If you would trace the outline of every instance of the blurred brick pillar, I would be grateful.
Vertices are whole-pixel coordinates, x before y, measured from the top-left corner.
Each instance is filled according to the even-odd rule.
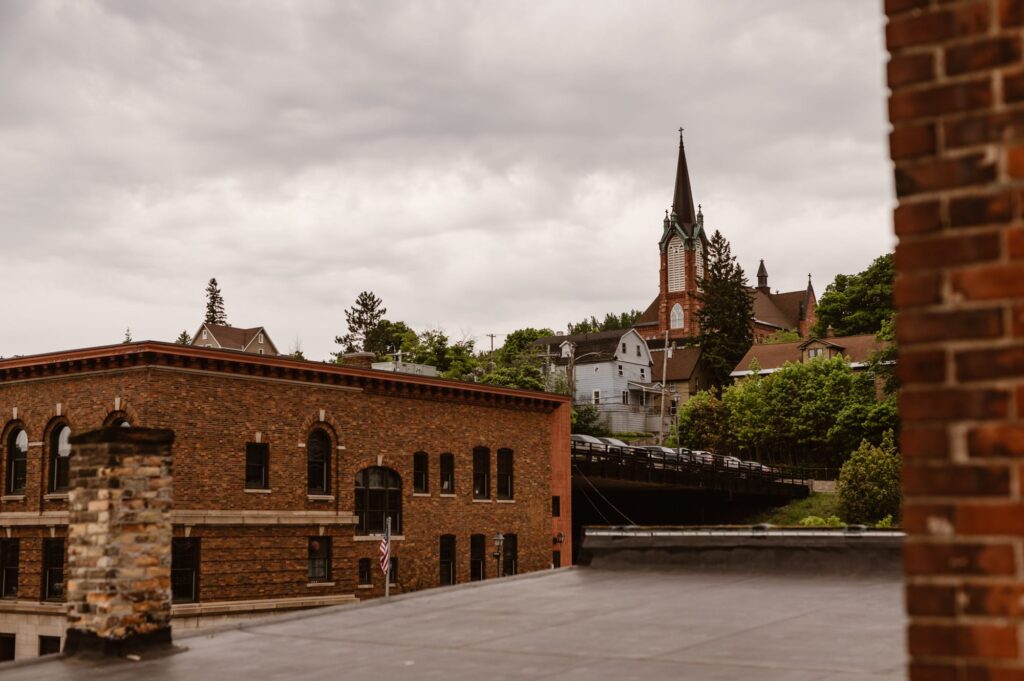
[[[1024,223],[1021,218],[1024,165],[1024,70],[1021,59],[1024,0],[886,0],[890,121],[893,127],[890,142],[899,202],[893,219],[899,242],[896,253],[897,336],[900,346],[899,372],[903,382],[900,407],[903,420],[905,561],[912,680],[1024,679],[1021,617],[1024,613],[1024,507],[1021,496],[1024,449]]]
[[[174,436],[171,430],[109,427],[73,437],[70,463],[69,530],[68,628],[64,653],[71,655],[91,654],[118,655],[171,645],[171,512],[172,500],[171,446]]]

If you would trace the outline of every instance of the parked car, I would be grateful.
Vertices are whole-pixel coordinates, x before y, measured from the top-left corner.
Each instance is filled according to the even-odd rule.
[[[736,469],[745,468],[742,461],[736,457],[732,456],[722,456],[721,459],[722,465],[727,468],[731,468]]]
[[[610,437],[600,437],[599,440],[603,442],[607,446],[610,453],[617,453],[628,454],[632,453],[638,449],[633,447],[619,439]]]
[[[714,455],[710,452],[702,450],[692,450],[691,454],[695,462],[706,465],[713,465],[715,460]]]
[[[605,446],[605,443],[596,437],[583,434],[571,434],[570,437],[571,442],[582,444]]]
[[[653,445],[642,447],[656,467],[662,467],[665,462],[679,463],[682,462],[688,462],[692,460],[689,450],[683,449],[674,449],[669,447]]]

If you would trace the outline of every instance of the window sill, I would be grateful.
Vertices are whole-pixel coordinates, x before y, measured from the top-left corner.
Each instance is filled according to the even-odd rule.
[[[52,492],[44,495],[44,500],[68,500],[69,496],[68,492]]]
[[[359,590],[360,589],[366,590],[374,588],[372,584],[360,584],[356,586]]]
[[[5,495],[0,498],[0,502],[20,502],[25,500],[25,494],[19,495]]]
[[[431,495],[430,493],[424,492],[414,492],[412,497],[430,497]]]
[[[383,536],[382,534],[373,534],[369,535],[358,535],[354,536],[354,541],[359,542],[361,541],[366,542],[374,541],[375,542],[380,542]],[[391,541],[403,541],[405,537],[402,535],[391,535]]]
[[[515,503],[516,499],[499,499],[498,498],[497,503],[502,504],[511,504]]]
[[[474,498],[472,501],[474,502],[472,503],[491,503],[494,501],[490,499],[478,499]]]
[[[307,588],[324,587],[333,587],[337,583],[333,582],[312,582],[306,584]]]
[[[443,498],[456,498],[457,496],[456,494],[452,493],[441,493],[439,496]]]
[[[242,491],[248,494],[268,494],[272,493],[272,489],[256,488],[247,488]]]
[[[307,501],[327,502],[334,501],[335,499],[334,495],[317,495],[307,494]]]

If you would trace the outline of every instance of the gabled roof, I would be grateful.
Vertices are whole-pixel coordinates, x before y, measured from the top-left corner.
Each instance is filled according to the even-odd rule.
[[[795,330],[799,328],[800,321],[806,319],[812,290],[809,284],[808,289],[773,294],[757,288],[748,289],[753,299],[754,317],[756,321],[780,328]]]
[[[576,364],[600,363],[613,360],[616,355],[621,337],[631,333],[636,334],[635,330],[631,328],[592,333],[550,336],[536,340],[533,345],[542,347],[546,346],[559,347],[566,342],[572,342],[575,346]],[[552,358],[556,364],[564,364],[568,361],[559,355]]]
[[[652,377],[655,382],[663,382],[662,368],[664,363],[666,369],[664,378],[665,382],[680,381],[686,381],[690,379],[697,367],[701,354],[701,349],[696,347],[673,348],[670,358],[665,361],[661,353],[665,350],[652,350]]]
[[[814,344],[822,344],[832,347],[849,359],[852,364],[865,364],[873,352],[887,347],[890,343],[886,341],[878,341],[874,334],[860,335],[819,339],[815,338],[787,343],[769,344],[753,344],[731,373],[749,372],[752,360],[756,358],[763,372],[777,370],[787,362],[800,362],[805,348]]]
[[[660,296],[657,296],[652,302],[634,323],[633,326],[638,327],[656,325],[659,323],[658,312],[658,307]]]
[[[264,333],[264,345],[268,350],[267,354],[280,354],[263,327],[242,328],[225,325],[212,324],[204,322],[200,327],[193,338],[193,345],[200,345],[200,333],[205,327],[223,349],[244,350],[257,338],[260,333]]]

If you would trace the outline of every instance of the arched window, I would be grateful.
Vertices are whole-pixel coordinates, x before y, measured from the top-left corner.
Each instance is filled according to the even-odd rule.
[[[319,428],[312,431],[309,435],[307,441],[308,493],[312,495],[330,495],[330,476],[331,440],[325,431]]]
[[[355,511],[358,518],[358,534],[383,534],[386,518],[391,518],[391,534],[400,534],[402,529],[401,522],[401,490],[402,486],[401,477],[392,469],[381,467],[368,467],[357,473],[355,483]]]
[[[18,426],[9,433],[7,444],[7,461],[6,494],[13,495],[20,495],[25,494],[28,445],[29,442],[27,432]]]
[[[455,494],[455,480],[454,457],[452,453],[442,453],[440,456],[440,490],[441,494]]]
[[[513,499],[514,495],[514,480],[513,457],[513,450],[506,448],[498,449],[497,456],[497,498],[506,500]]]
[[[50,470],[49,491],[54,492],[63,492],[69,489],[69,458],[71,450],[69,439],[72,431],[67,423],[60,423],[51,431],[49,458]]]
[[[667,258],[668,290],[670,292],[685,291],[685,252],[683,242],[677,234],[670,239],[667,249]]]
[[[684,327],[684,312],[680,304],[677,303],[672,307],[670,315],[670,329],[679,329]]]

